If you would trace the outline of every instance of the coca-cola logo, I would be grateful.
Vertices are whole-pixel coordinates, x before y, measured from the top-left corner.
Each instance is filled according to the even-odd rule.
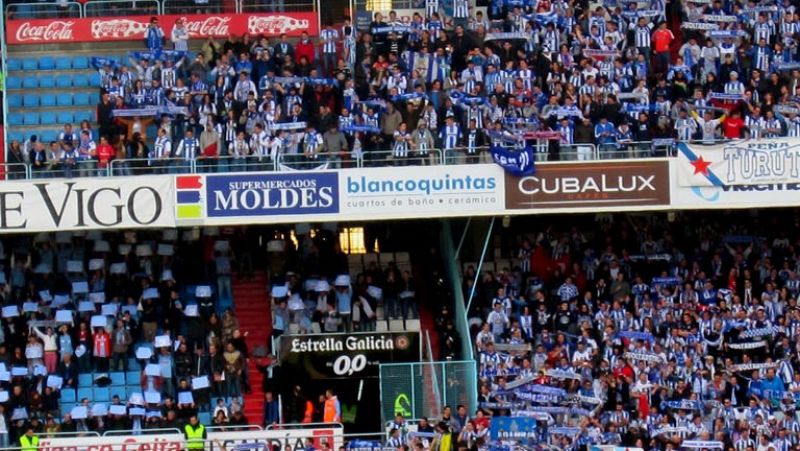
[[[114,19],[110,20],[93,20],[91,26],[91,30],[93,38],[118,37],[130,37],[138,34],[142,34],[147,27],[147,23],[126,19]]]
[[[248,33],[253,34],[278,35],[282,33],[286,33],[293,30],[309,28],[309,20],[297,19],[285,16],[250,16],[248,20]]]
[[[25,21],[20,25],[16,32],[16,38],[18,42],[39,41],[63,41],[72,40],[73,36],[73,28],[74,22],[70,21],[52,21],[42,25],[34,25],[30,22]]]
[[[190,21],[188,18],[184,17],[182,19],[189,35],[193,37],[222,36],[227,36],[230,34],[229,29],[230,17],[210,16],[202,20]]]

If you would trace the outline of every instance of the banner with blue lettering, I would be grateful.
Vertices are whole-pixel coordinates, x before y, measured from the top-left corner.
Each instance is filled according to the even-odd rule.
[[[677,175],[678,185],[684,187],[720,187],[796,183],[800,177],[800,169],[794,164],[796,155],[800,150],[800,138],[774,138],[754,140],[740,140],[722,143],[717,145],[699,145],[683,143],[678,144]]]
[[[538,436],[537,427],[537,421],[535,418],[523,417],[492,417],[490,424],[490,439],[495,440],[527,442],[530,440],[537,440]]]
[[[535,170],[532,147],[528,146],[520,150],[511,150],[497,146],[492,146],[490,149],[493,161],[502,167],[506,172],[519,177],[526,176],[534,174]]]

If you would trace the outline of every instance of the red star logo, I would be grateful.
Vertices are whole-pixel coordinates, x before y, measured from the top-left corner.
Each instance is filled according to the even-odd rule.
[[[701,173],[705,176],[709,175],[708,174],[708,168],[712,163],[704,160],[701,155],[698,159],[690,163],[694,168],[694,175]]]

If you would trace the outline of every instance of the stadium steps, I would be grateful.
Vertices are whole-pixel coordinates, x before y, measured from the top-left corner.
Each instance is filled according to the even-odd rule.
[[[270,299],[267,293],[267,279],[264,272],[260,271],[256,273],[253,281],[234,280],[232,288],[233,289],[234,309],[242,332],[248,332],[246,339],[251,356],[248,365],[250,381],[252,392],[245,395],[244,412],[250,423],[255,424],[260,424],[263,416],[263,404],[264,394],[262,390],[262,374],[256,367],[256,362],[263,359],[251,357],[256,348],[269,348],[272,329],[271,324]]]

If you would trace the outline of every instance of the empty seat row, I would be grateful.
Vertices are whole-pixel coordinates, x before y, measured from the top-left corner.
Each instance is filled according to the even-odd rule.
[[[26,125],[30,126],[37,125],[48,125],[70,123],[78,123],[85,120],[92,122],[94,119],[94,114],[90,111],[63,111],[55,112],[51,111],[37,112],[36,111],[23,113],[17,112],[12,112],[8,114],[8,126],[19,126]]]
[[[82,93],[73,94],[69,92],[62,93],[46,93],[40,94],[30,93],[22,95],[20,94],[10,94],[8,97],[8,104],[9,108],[14,109],[24,107],[28,108],[43,107],[85,106],[90,105],[96,105],[100,100],[100,92]]]
[[[6,80],[6,87],[11,90],[16,89],[32,89],[41,88],[46,89],[75,87],[80,88],[99,87],[101,82],[100,74],[95,72],[90,74],[64,74],[56,76],[47,74],[36,76],[31,75],[23,77],[15,76],[9,76]]]
[[[23,58],[8,58],[7,63],[7,70],[11,71],[22,70],[69,70],[71,69],[82,70],[90,68],[90,59],[85,56],[65,56],[61,57],[44,56],[37,58],[33,57]]]

